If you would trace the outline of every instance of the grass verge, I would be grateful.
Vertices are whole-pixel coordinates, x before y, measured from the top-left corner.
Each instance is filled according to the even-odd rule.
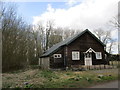
[[[112,69],[98,70],[82,71],[57,71],[43,70],[35,69],[31,69],[26,71],[14,73],[4,73],[2,74],[3,84],[3,88],[85,88],[97,84],[114,80],[117,80],[118,78],[118,69]]]

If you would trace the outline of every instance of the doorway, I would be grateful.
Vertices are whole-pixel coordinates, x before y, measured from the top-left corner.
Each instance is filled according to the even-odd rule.
[[[84,53],[84,57],[85,65],[87,66],[91,66],[92,64],[92,53]]]

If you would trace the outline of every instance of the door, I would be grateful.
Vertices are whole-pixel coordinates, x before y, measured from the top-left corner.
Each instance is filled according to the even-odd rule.
[[[87,66],[93,65],[92,64],[92,53],[85,53],[84,58],[86,67]]]

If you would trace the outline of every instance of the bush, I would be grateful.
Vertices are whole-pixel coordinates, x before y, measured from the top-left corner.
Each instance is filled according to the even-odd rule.
[[[48,70],[44,70],[40,73],[41,75],[39,76],[46,78],[50,81],[54,78],[55,79],[59,79],[59,77],[52,71]]]
[[[100,78],[102,80],[114,80],[114,76],[113,78],[111,75],[107,76],[97,77]]]

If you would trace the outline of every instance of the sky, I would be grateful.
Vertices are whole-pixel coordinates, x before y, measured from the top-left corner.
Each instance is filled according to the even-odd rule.
[[[26,21],[31,24],[36,25],[41,21],[45,23],[45,22],[49,20],[53,20],[56,27],[66,27],[74,29],[88,29],[91,31],[95,30],[93,29],[97,29],[101,28],[105,30],[112,30],[112,36],[114,39],[118,39],[118,33],[116,29],[109,23],[110,20],[114,20],[112,19],[117,16],[118,12],[118,1],[120,0],[67,0],[63,2],[61,1],[60,3],[60,0],[56,2],[57,1],[46,0],[48,1],[38,1],[36,2],[32,0],[33,1],[27,2],[22,1],[20,2],[16,2],[16,3],[18,7],[18,11],[19,15],[21,15],[25,20]],[[117,53],[117,46],[118,45],[114,46],[114,53]]]
[[[48,5],[49,4],[53,6],[53,8],[65,8],[63,9],[67,8],[63,5],[66,3],[62,2],[16,2],[16,4],[18,8],[17,7],[18,12],[22,17],[26,18],[27,22],[29,23],[33,23],[34,21],[34,17],[38,16],[42,14],[46,11],[47,11]]]

